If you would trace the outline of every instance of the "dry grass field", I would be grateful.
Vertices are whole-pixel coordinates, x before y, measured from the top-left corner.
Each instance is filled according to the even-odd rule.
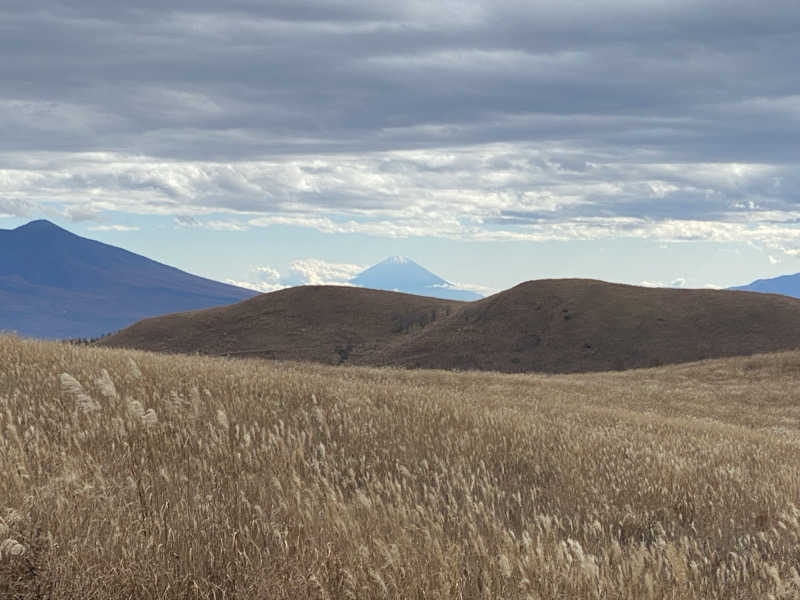
[[[800,352],[728,359],[639,371],[561,376],[407,371],[160,355],[0,338],[0,598],[522,598],[796,598],[800,594]]]

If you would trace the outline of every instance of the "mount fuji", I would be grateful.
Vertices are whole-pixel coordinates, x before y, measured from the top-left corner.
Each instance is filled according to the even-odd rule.
[[[392,256],[365,270],[349,280],[350,284],[363,287],[381,290],[396,291],[410,294],[455,300],[470,301],[481,299],[482,295],[469,290],[460,289],[455,285],[429,271],[409,258],[398,256]]]

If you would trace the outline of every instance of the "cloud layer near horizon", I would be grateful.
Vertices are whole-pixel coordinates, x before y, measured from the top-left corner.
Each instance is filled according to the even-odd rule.
[[[75,220],[101,220],[113,212],[168,215],[220,230],[281,224],[392,237],[421,236],[479,239],[592,239],[612,236],[754,242],[796,253],[800,218],[800,90],[795,73],[800,57],[800,6],[781,0],[765,6],[743,1],[607,2],[365,2],[144,1],[135,3],[66,0],[25,3],[11,0],[0,6],[0,76],[5,84],[0,92],[0,214],[24,216],[53,210]]]
[[[350,285],[349,280],[362,271],[366,267],[344,263],[333,263],[321,259],[307,258],[292,261],[287,272],[282,274],[279,270],[269,266],[251,267],[247,275],[248,279],[244,281],[228,279],[227,283],[263,292],[270,292],[293,286],[304,285]]]

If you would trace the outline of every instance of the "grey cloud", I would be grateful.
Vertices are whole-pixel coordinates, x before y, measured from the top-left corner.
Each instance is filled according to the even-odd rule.
[[[64,216],[73,222],[90,221],[98,222],[102,219],[98,211],[89,204],[82,203],[69,206],[67,206],[63,212]]]
[[[164,214],[244,213],[274,222],[281,217],[333,230],[376,231],[387,221],[392,232],[425,231],[451,235],[480,235],[483,226],[530,227],[559,224],[577,236],[604,219],[615,232],[657,222],[794,223],[800,189],[800,90],[795,73],[800,57],[800,8],[795,1],[776,0],[766,5],[741,0],[565,2],[369,2],[365,1],[147,0],[131,3],[103,0],[6,1],[0,7],[0,123],[4,130],[0,140],[0,194],[22,200],[0,201],[0,212],[15,214],[42,203],[56,203],[77,219],[108,209]],[[694,227],[688,232],[666,226],[664,235],[703,235],[708,229]],[[91,189],[101,193],[90,205],[81,198]],[[421,214],[431,228],[418,228]]]
[[[40,202],[60,201],[78,214],[97,215],[101,210],[176,215],[238,213],[261,224],[279,223],[305,225],[331,232],[344,231],[401,236],[414,235],[480,236],[482,226],[496,226],[527,229],[531,226],[577,223],[574,235],[583,235],[588,227],[603,232],[611,222],[614,231],[643,230],[660,221],[730,222],[791,225],[800,219],[797,195],[799,177],[793,168],[780,165],[736,165],[709,163],[632,163],[619,156],[560,149],[553,150],[515,143],[475,147],[345,155],[301,157],[234,163],[155,162],[104,156],[72,160],[66,170],[0,172],[0,181],[13,187],[17,196],[28,196]],[[218,226],[242,228],[242,221],[222,219]],[[694,229],[690,235],[701,238],[707,228]],[[83,199],[90,193],[96,198],[90,203]],[[666,239],[676,230],[664,229]],[[624,227],[618,219],[629,219]]]
[[[13,198],[4,198],[0,197],[0,214],[4,215],[22,217],[28,217],[32,215],[36,207],[31,203],[24,200]]]
[[[375,7],[375,3],[144,2],[130,8],[118,2],[51,2],[25,12],[20,6],[0,19],[0,49],[7,58],[0,71],[17,101],[36,101],[35,112],[68,114],[80,127],[42,131],[29,124],[5,139],[5,147],[64,149],[112,148],[179,158],[234,158],[292,151],[375,150],[435,144],[587,137],[618,147],[637,143],[677,154],[671,140],[692,141],[697,131],[706,135],[705,151],[725,152],[731,137],[725,134],[738,119],[720,106],[757,97],[780,98],[792,89],[785,73],[792,71],[798,55],[798,10],[793,4],[777,2],[767,12],[743,3],[705,5],[618,2],[602,5],[535,3],[433,3]],[[557,119],[526,120],[504,128],[504,117],[592,115],[595,126],[571,127]],[[750,134],[770,117],[757,111],[748,119]],[[797,131],[781,127],[777,145],[796,139]],[[640,116],[643,123],[628,123],[620,136],[619,119]],[[684,123],[667,122],[679,115]]]
[[[173,218],[173,222],[177,225],[181,227],[197,227],[201,225],[199,221],[195,218],[191,216],[187,215],[178,215]]]

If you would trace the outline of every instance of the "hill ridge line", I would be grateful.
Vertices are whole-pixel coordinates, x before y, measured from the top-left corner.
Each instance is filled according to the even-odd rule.
[[[531,280],[475,302],[460,302],[350,286],[301,286],[258,296],[233,305],[146,319],[101,341],[99,345],[118,346],[147,350],[236,356],[244,355],[335,364],[421,368],[562,373],[627,369],[800,348],[800,300],[783,296],[724,290],[649,288],[578,278]]]

